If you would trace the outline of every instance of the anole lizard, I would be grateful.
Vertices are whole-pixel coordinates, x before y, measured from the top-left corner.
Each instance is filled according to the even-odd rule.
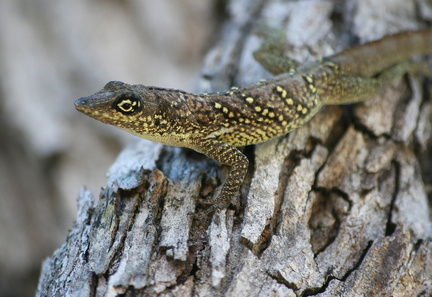
[[[104,123],[110,124],[143,138],[164,144],[190,148],[222,163],[232,167],[219,195],[207,213],[227,206],[234,195],[238,192],[248,168],[248,159],[237,147],[259,143],[285,134],[301,126],[311,119],[324,104],[344,104],[362,101],[381,91],[391,82],[409,72],[431,72],[427,64],[408,61],[411,56],[432,52],[432,29],[395,34],[343,51],[315,62],[301,65],[291,59],[279,56],[283,42],[278,41],[276,34],[268,34],[269,38],[254,55],[258,61],[277,77],[241,88],[233,88],[225,93],[203,94],[192,94],[179,90],[128,84],[117,81],[111,81],[100,91],[90,96],[80,98],[74,102],[77,110]]]

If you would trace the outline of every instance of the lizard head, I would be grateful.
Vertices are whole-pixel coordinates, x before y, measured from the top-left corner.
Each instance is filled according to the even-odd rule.
[[[122,125],[126,125],[132,121],[135,121],[138,117],[143,116],[144,109],[146,109],[145,113],[154,112],[155,106],[151,103],[145,102],[140,94],[135,90],[134,86],[117,81],[113,81],[106,84],[104,88],[95,94],[85,97],[80,98],[75,101],[75,106],[77,110],[101,122],[118,126]]]
[[[148,87],[141,85],[132,85],[117,81],[113,81],[106,84],[104,88],[95,94],[85,97],[80,98],[75,101],[75,106],[77,110],[97,120],[120,128],[140,137],[159,142],[170,144],[176,142],[172,139],[173,127],[178,126],[177,122],[180,118],[189,114],[188,110],[184,111],[184,99],[187,93],[181,91],[152,87]]]

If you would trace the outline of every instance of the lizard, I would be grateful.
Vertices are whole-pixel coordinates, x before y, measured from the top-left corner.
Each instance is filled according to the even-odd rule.
[[[263,32],[261,35],[267,36],[260,49],[254,52],[254,57],[268,70],[276,76],[245,87],[234,87],[223,93],[213,93],[195,94],[180,90],[141,85],[133,85],[117,81],[108,82],[103,89],[92,95],[80,98],[74,102],[77,110],[101,122],[115,126],[142,138],[168,145],[190,148],[230,167],[229,172],[218,195],[212,199],[212,205],[204,213],[210,213],[228,206],[232,199],[238,192],[248,169],[249,160],[238,147],[260,143],[285,134],[305,124],[325,105],[348,104],[363,101],[382,91],[393,81],[408,73],[431,73],[427,63],[410,61],[411,56],[427,54],[432,51],[432,29],[409,31],[386,36],[378,40],[359,45],[316,61],[302,64],[284,56],[282,52],[286,42],[284,34]]]

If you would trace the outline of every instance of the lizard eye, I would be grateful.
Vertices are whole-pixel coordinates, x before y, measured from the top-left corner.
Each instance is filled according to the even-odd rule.
[[[141,110],[141,103],[140,99],[137,95],[133,94],[124,94],[117,98],[114,103],[113,108],[118,111],[125,115],[130,115],[136,112],[137,111]]]

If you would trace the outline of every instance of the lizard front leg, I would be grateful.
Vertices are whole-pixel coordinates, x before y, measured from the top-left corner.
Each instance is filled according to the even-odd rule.
[[[286,56],[287,49],[290,48],[284,31],[277,29],[269,27],[263,25],[258,27],[256,31],[258,36],[264,37],[264,41],[258,50],[253,53],[255,60],[259,62],[265,69],[274,75],[285,73],[294,73],[296,69],[300,63],[293,59]]]
[[[227,207],[231,201],[231,199],[238,192],[241,185],[247,172],[249,162],[246,156],[235,147],[219,140],[211,138],[206,138],[204,139],[197,139],[194,143],[193,149],[202,153],[222,164],[231,166],[230,172],[224,183],[219,196],[214,199],[214,204],[204,212],[197,215],[200,217],[206,215],[214,211]]]

